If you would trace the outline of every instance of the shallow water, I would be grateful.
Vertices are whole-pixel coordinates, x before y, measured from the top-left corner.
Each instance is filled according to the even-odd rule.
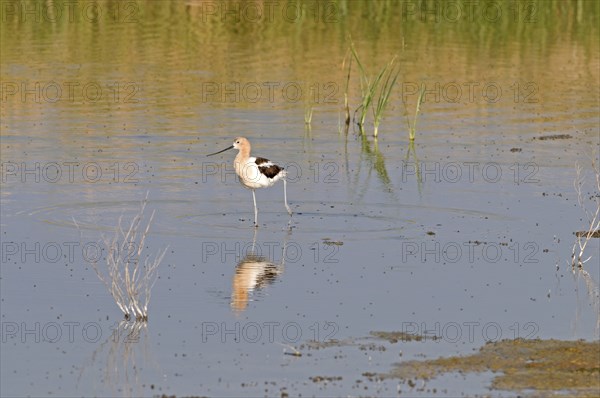
[[[305,2],[298,18],[275,11],[273,17],[254,22],[248,3],[200,2],[102,2],[96,18],[81,15],[91,3],[82,3],[71,22],[65,13],[50,20],[47,8],[35,2],[2,2],[2,141],[1,396],[49,395],[278,395],[282,389],[294,395],[396,395],[398,390],[428,397],[433,392],[390,381],[370,380],[364,373],[386,373],[397,361],[468,353],[485,342],[508,338],[598,339],[598,256],[585,263],[593,281],[571,275],[569,263],[575,232],[587,227],[573,187],[577,162],[587,171],[585,194],[591,209],[594,193],[589,157],[598,157],[598,4],[589,3],[533,2],[536,19],[523,21],[531,10],[523,8],[517,18],[506,2],[495,2],[506,18],[450,21],[448,16],[423,21],[409,12],[412,2]],[[156,211],[144,251],[151,255],[168,246],[152,292],[148,324],[138,330],[121,324],[122,315],[87,261],[83,247],[113,233],[120,216],[126,225],[148,192],[147,214]],[[360,137],[356,128],[340,133],[346,72],[341,66],[350,44],[350,34],[371,76],[396,54],[402,69],[377,139]],[[288,198],[294,214],[290,221],[283,205],[283,185],[257,192],[260,229],[252,229],[252,194],[240,186],[232,172],[232,151],[208,159],[204,155],[226,147],[239,134],[251,139],[254,154],[272,159],[288,168]],[[307,342],[366,338],[372,330],[401,331],[427,337],[421,341],[308,349]],[[490,375],[444,376],[434,383],[438,395],[489,393]],[[428,89],[418,120],[416,143],[409,146],[403,96],[412,119],[418,82]],[[359,79],[354,62],[349,93],[352,109],[359,103]],[[253,247],[264,258],[249,265],[242,261]],[[304,125],[305,107],[315,108],[310,129]],[[598,253],[597,238],[589,243],[587,254]],[[21,14],[18,7],[27,7],[40,15]],[[565,133],[571,138],[538,139]]]

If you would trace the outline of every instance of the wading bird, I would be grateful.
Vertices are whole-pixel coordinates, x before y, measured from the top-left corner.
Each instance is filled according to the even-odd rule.
[[[212,156],[234,148],[238,150],[238,153],[234,160],[234,167],[242,185],[247,188],[252,190],[254,205],[254,213],[255,217],[254,222],[255,227],[259,227],[257,218],[258,212],[256,203],[255,190],[259,188],[263,188],[270,187],[282,178],[284,185],[284,202],[288,213],[291,217],[292,212],[287,202],[286,171],[281,167],[264,158],[250,156],[251,148],[250,142],[245,137],[238,137],[233,140],[233,145],[220,151],[207,155]]]

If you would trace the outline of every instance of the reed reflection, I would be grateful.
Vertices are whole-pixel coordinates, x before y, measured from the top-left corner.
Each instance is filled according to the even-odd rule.
[[[112,332],[107,339],[96,348],[87,362],[81,366],[80,372],[77,383],[77,389],[81,385],[95,385],[98,395],[105,395],[108,391],[112,396],[135,397],[143,395],[145,383],[149,380],[158,381],[163,373],[160,369],[158,363],[152,356],[146,322],[133,322],[124,320],[112,327]],[[98,369],[103,369],[99,374]]]

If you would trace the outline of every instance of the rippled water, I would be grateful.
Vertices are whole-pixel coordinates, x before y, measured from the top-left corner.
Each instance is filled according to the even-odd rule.
[[[586,226],[573,186],[576,161],[584,167],[591,185],[590,159],[598,149],[598,6],[532,2],[540,10],[535,23],[475,21],[456,23],[403,19],[402,2],[324,2],[335,11],[335,21],[309,18],[256,23],[220,19],[223,2],[104,2],[100,22],[44,19],[42,3],[20,2],[40,12],[39,21],[24,18],[3,3],[1,143],[2,159],[2,338],[1,395],[279,395],[282,390],[301,395],[396,395],[398,381],[372,382],[364,373],[385,373],[399,360],[468,353],[488,340],[522,337],[597,339],[598,258],[587,263],[593,285],[572,276],[568,265],[575,232]],[[148,193],[148,211],[156,211],[144,251],[151,254],[168,247],[153,289],[148,325],[119,324],[123,316],[87,261],[83,246],[112,235],[120,216],[126,225]],[[350,44],[349,34],[371,75],[397,54],[402,72],[376,139],[359,136],[357,128],[339,132],[346,73],[342,66]],[[283,185],[257,191],[260,228],[254,231],[252,193],[240,186],[232,172],[233,152],[205,158],[241,135],[251,139],[254,153],[286,166],[289,172],[288,199],[294,214],[290,221],[283,205]],[[490,375],[446,376],[431,384],[442,395],[486,393]],[[416,143],[409,146],[403,94],[412,119],[416,83],[425,83],[428,91],[418,119]],[[443,339],[391,344],[367,338],[375,330],[408,332]],[[354,62],[349,95],[352,109],[359,103],[358,67]],[[308,349],[309,341],[327,342],[333,339],[360,343]],[[304,125],[305,107],[315,108],[310,129]],[[403,384],[399,388],[413,395],[431,395]],[[590,242],[589,254],[598,253],[598,240]],[[63,90],[59,101],[53,101],[57,83]],[[584,194],[593,200],[594,188],[588,184]],[[568,134],[568,138],[539,140],[556,134]]]

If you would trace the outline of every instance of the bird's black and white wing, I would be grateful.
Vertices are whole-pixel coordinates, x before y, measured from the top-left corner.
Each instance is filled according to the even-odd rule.
[[[255,161],[261,174],[265,175],[268,178],[273,179],[285,169],[273,163],[269,160],[264,158],[257,157]]]

